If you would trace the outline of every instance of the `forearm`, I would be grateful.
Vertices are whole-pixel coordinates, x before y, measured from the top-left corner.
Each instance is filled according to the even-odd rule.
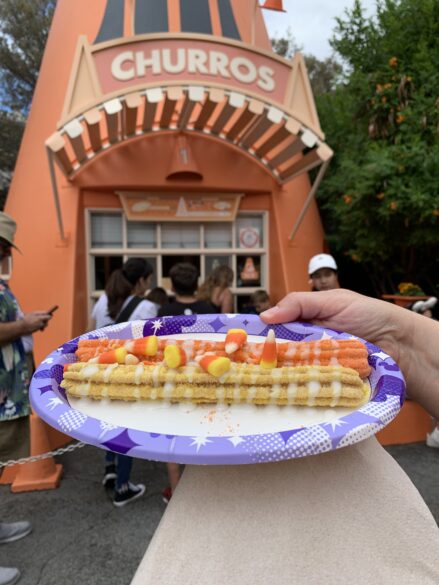
[[[411,321],[405,333],[405,341],[402,345],[399,364],[406,378],[408,396],[421,404],[430,414],[439,419],[439,323],[431,319],[411,312]]]
[[[0,347],[11,343],[24,335],[30,334],[26,329],[25,324],[23,320],[15,320],[17,321],[5,322],[0,323]]]

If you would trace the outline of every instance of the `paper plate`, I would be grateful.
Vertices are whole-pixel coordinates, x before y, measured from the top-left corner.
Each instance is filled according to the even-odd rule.
[[[145,402],[126,403],[118,401],[67,398],[64,391],[59,385],[62,379],[64,364],[76,361],[74,353],[80,339],[106,338],[113,339],[128,339],[150,335],[207,338],[213,339],[233,328],[245,328],[251,340],[261,340],[273,327],[278,342],[326,339],[350,339],[352,335],[297,322],[267,327],[256,315],[193,315],[136,321],[108,327],[88,333],[66,343],[48,356],[34,373],[30,389],[31,404],[36,413],[53,427],[79,440],[101,448],[145,459],[193,464],[246,464],[278,461],[318,454],[341,448],[363,440],[379,431],[397,415],[404,401],[405,385],[403,377],[396,363],[376,346],[366,342],[372,371],[370,376],[371,400],[358,409],[283,406],[219,405],[168,404],[161,402]]]

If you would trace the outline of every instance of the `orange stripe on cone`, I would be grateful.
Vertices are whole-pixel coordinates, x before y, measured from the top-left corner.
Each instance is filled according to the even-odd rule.
[[[125,346],[128,351],[134,355],[147,356],[151,357],[156,355],[158,350],[159,345],[157,336],[154,335],[146,337],[132,340],[126,343]]]
[[[228,355],[235,352],[239,349],[243,347],[247,340],[247,332],[242,329],[230,329],[227,333],[225,341],[225,350]]]
[[[267,369],[272,369],[277,367],[277,347],[274,330],[270,329],[268,333],[266,340],[263,347],[260,363],[260,367]]]
[[[206,354],[199,359],[198,362],[201,368],[208,373],[216,377],[220,377],[228,371],[230,370],[231,364],[230,358],[213,355]]]
[[[99,355],[97,359],[97,363],[106,364],[110,364],[114,363],[123,364],[125,363],[125,359],[127,356],[128,351],[124,348],[118,348],[118,349],[105,352]]]

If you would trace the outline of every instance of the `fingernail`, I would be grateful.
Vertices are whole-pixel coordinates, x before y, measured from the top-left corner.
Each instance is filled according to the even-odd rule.
[[[269,317],[273,316],[279,311],[279,307],[277,306],[275,306],[265,311],[260,314],[260,317]]]

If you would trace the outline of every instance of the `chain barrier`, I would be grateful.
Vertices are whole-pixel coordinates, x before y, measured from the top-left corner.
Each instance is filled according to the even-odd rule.
[[[65,453],[74,451],[75,449],[84,447],[87,443],[80,442],[76,442],[66,447],[62,447],[54,451],[48,452],[38,455],[32,456],[25,458],[21,458],[17,460],[11,460],[3,462],[0,462],[0,469],[14,465],[18,464],[19,465],[38,461],[46,459],[57,455],[61,455]]]

